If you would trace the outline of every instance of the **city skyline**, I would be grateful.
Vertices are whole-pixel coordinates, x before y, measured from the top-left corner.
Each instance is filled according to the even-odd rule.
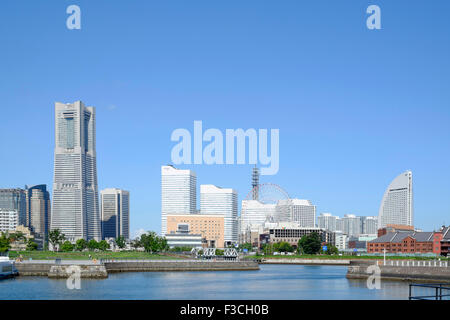
[[[447,162],[450,152],[448,72],[448,20],[445,14],[450,4],[440,3],[441,11],[408,2],[408,12],[404,11],[404,3],[380,1],[385,19],[382,30],[370,31],[365,26],[365,6],[346,3],[317,4],[288,1],[282,6],[264,3],[256,13],[252,4],[242,3],[237,11],[233,6],[214,4],[185,4],[177,0],[175,5],[139,2],[139,8],[109,3],[109,17],[105,18],[103,6],[93,3],[83,3],[83,27],[80,31],[66,30],[65,4],[27,3],[27,11],[18,3],[8,2],[0,13],[1,21],[13,32],[6,32],[4,40],[10,50],[0,53],[1,61],[7,62],[1,82],[4,124],[1,129],[0,149],[5,156],[2,160],[3,167],[0,188],[12,188],[45,183],[52,192],[54,101],[72,102],[80,99],[96,107],[97,123],[97,154],[99,189],[115,187],[132,192],[131,235],[139,229],[160,231],[160,166],[170,162],[171,132],[178,128],[190,128],[194,120],[201,120],[207,128],[272,128],[280,130],[280,167],[277,176],[261,176],[261,182],[275,183],[290,191],[293,198],[310,199],[320,212],[330,212],[334,215],[376,216],[385,190],[394,177],[407,170],[414,171],[414,225],[425,230],[432,230],[449,221],[450,201],[450,173]],[[239,203],[251,189],[249,183],[252,165],[234,165],[200,166],[192,165],[179,168],[192,170],[202,177],[202,183],[229,187],[237,190]],[[38,23],[40,28],[31,28],[24,21]],[[61,77],[62,70],[70,76]]]

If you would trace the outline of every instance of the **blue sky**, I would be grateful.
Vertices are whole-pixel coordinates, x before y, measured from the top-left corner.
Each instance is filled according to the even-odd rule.
[[[0,187],[22,187],[26,184],[52,183],[54,136],[54,101],[69,102],[80,100],[97,109],[97,158],[99,186],[124,188],[131,192],[131,229],[160,230],[160,165],[170,163],[171,148],[176,144],[170,141],[171,132],[179,127],[193,131],[193,120],[202,120],[204,128],[263,128],[280,130],[280,169],[277,175],[262,177],[261,181],[279,184],[293,197],[310,199],[317,207],[318,213],[377,215],[383,192],[392,179],[405,170],[412,170],[414,175],[415,225],[429,231],[450,222],[450,181],[449,166],[450,144],[450,25],[448,1],[302,1],[295,0],[275,1],[248,0],[214,1],[199,0],[143,1],[70,0],[37,1],[7,0],[0,7],[0,64],[1,152]],[[237,189],[241,201],[250,190],[251,165],[180,166],[196,170],[199,184],[213,184]],[[365,9],[371,4],[380,5],[382,30],[367,30]],[[66,8],[73,3],[81,7],[82,30],[68,30]]]

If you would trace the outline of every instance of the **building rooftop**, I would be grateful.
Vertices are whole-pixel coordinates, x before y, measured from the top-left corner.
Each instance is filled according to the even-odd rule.
[[[371,241],[369,242],[374,243],[383,243],[385,242],[398,243],[402,242],[405,238],[410,237],[414,238],[416,241],[420,242],[424,242],[431,241],[433,238],[433,232],[422,232],[406,231],[402,231],[400,232],[390,232],[378,238]]]

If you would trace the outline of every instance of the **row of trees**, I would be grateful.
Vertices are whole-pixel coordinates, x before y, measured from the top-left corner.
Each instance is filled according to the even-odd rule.
[[[84,239],[78,239],[74,244],[66,240],[65,236],[59,229],[55,229],[49,232],[49,241],[52,245],[53,249],[60,248],[61,251],[69,252],[72,251],[82,251],[86,249],[93,251],[97,249],[101,251],[105,251],[111,247],[108,242],[104,240],[98,242],[94,239],[87,241]],[[119,236],[119,237],[115,239],[115,243],[118,247],[122,249],[126,247],[125,239],[123,236]]]
[[[16,232],[14,233],[1,233],[0,238],[0,252],[5,252],[9,251],[11,247],[11,243],[16,242],[22,242],[26,243],[26,250],[28,251],[32,251],[37,250],[38,246],[38,244],[32,239],[27,239],[23,233],[21,232]]]

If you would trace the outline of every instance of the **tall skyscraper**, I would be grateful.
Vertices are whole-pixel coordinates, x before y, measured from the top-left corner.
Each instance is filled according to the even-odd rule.
[[[184,170],[178,169],[170,165],[161,167],[161,234],[164,236],[167,232],[167,215],[174,214],[194,214],[197,212],[196,207],[196,173],[190,170]]]
[[[329,213],[322,213],[318,216],[317,221],[318,219],[318,228],[319,228],[331,231],[336,231],[336,223],[337,217]]]
[[[50,227],[50,216],[51,212],[50,197],[49,193],[47,190],[46,185],[37,185],[29,187],[27,185],[25,189],[26,193],[27,217],[27,225],[33,232],[39,234],[44,240],[48,235]]]
[[[224,240],[227,245],[230,244],[237,243],[238,239],[238,220],[237,193],[235,190],[228,188],[222,188],[212,185],[200,185],[200,214],[215,215],[219,214],[224,216]]]
[[[413,226],[413,188],[412,171],[406,171],[395,178],[388,187],[385,192],[379,210],[378,228],[383,228],[390,224]]]
[[[101,190],[100,195],[102,230],[102,238],[117,238],[122,235],[125,239],[129,239],[129,192],[124,190],[113,188]]]
[[[53,198],[51,220],[51,229],[59,229],[69,239],[73,240],[82,238],[87,240],[92,239],[101,240],[101,230],[98,199],[98,192],[96,158],[96,138],[95,109],[91,107],[85,107],[81,101],[66,104],[55,102],[55,142],[54,165]]]
[[[18,188],[14,189],[0,189],[0,209],[15,210],[17,211],[17,215],[18,221],[16,222],[20,225],[27,226],[27,211],[26,198],[26,194],[25,190]]]

